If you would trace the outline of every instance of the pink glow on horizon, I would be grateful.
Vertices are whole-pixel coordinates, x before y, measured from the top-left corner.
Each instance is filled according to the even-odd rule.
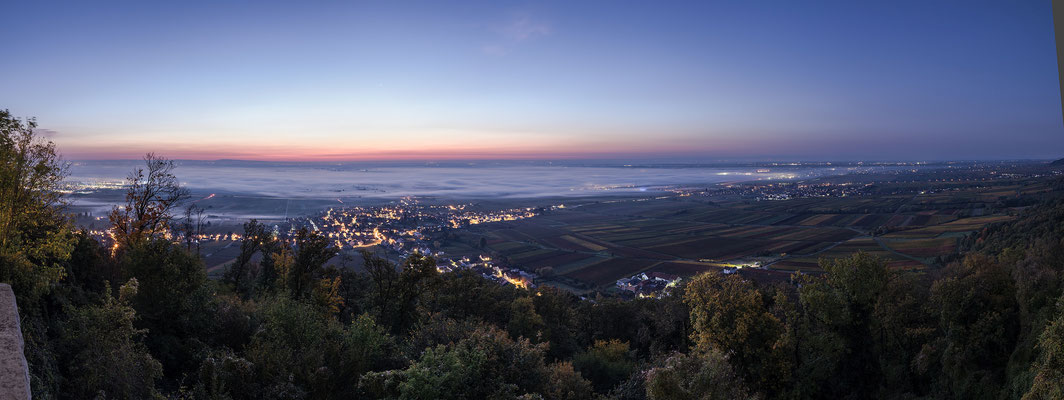
[[[318,146],[248,145],[211,144],[207,145],[173,144],[160,144],[154,145],[134,144],[107,146],[64,145],[61,141],[56,144],[65,158],[73,160],[108,160],[139,159],[149,151],[171,159],[200,160],[234,159],[268,161],[359,161],[468,160],[511,159],[517,160],[560,159],[648,158],[655,157],[686,156],[706,154],[736,154],[745,147],[732,142],[730,146],[676,146],[672,145],[644,146],[616,143],[612,144],[588,142],[566,144],[556,143],[536,146],[526,145],[468,147],[436,145],[434,149],[417,148],[409,149],[396,149],[348,148],[344,146],[325,148]]]
[[[684,149],[657,149],[650,151],[641,151],[629,149],[615,149],[603,151],[582,151],[562,150],[552,151],[545,149],[526,150],[508,149],[450,149],[441,151],[417,150],[395,150],[338,152],[310,151],[220,151],[170,148],[163,146],[157,148],[89,149],[73,148],[62,152],[65,158],[75,160],[110,160],[139,159],[148,151],[173,159],[200,160],[233,159],[267,161],[375,161],[446,160],[479,160],[502,159],[524,160],[547,159],[596,159],[622,157],[633,158],[642,158],[681,155],[690,155],[699,152],[690,148]]]

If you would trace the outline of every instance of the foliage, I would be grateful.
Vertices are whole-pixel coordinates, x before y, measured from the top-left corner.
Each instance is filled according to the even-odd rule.
[[[499,285],[484,279],[474,271],[460,270],[453,272],[440,274],[433,284],[427,287],[428,292],[422,298],[427,311],[431,313],[441,313],[456,319],[476,319],[501,326],[506,325],[514,315],[514,307],[511,303],[520,298],[527,298],[528,292],[506,285]]]
[[[423,304],[423,293],[430,292],[436,281],[438,274],[435,265],[435,260],[430,257],[417,254],[410,255],[399,268],[384,259],[363,251],[364,265],[371,282],[370,305],[376,319],[389,328],[393,334],[401,334],[406,332],[416,323],[418,307]]]
[[[91,398],[95,397],[129,399],[162,398],[154,385],[162,376],[162,368],[139,340],[147,331],[134,328],[136,313],[129,304],[130,298],[136,295],[138,287],[137,279],[132,279],[121,287],[119,299],[112,298],[109,288],[104,292],[103,303],[78,308],[71,311],[69,319],[64,325],[62,340],[65,370],[63,374],[69,378],[63,388],[63,393],[72,398]]]
[[[124,206],[114,206],[109,216],[113,238],[117,244],[128,247],[141,240],[155,238],[169,233],[170,222],[173,217],[173,211],[188,195],[188,191],[180,185],[177,178],[173,173],[175,166],[174,161],[158,156],[153,153],[147,153],[144,158],[147,167],[134,169],[126,179],[127,190]]]
[[[591,399],[593,396],[593,391],[591,383],[584,379],[580,373],[576,371],[571,362],[559,362],[549,366],[548,377],[549,383],[544,392],[544,398],[558,400],[570,400]]]
[[[554,360],[568,359],[582,348],[575,333],[577,319],[576,312],[577,298],[571,294],[560,289],[547,286],[537,290],[536,295],[532,297],[536,313],[542,317],[543,325],[541,336],[542,341],[550,344],[547,353],[548,358]]]
[[[169,377],[194,371],[199,362],[194,356],[206,348],[205,338],[210,335],[214,327],[214,300],[207,281],[205,267],[198,256],[187,251],[178,244],[158,239],[150,239],[137,242],[120,256],[119,264],[126,278],[136,278],[140,284],[140,290],[131,303],[140,317],[137,326],[152,332],[145,341],[154,354],[162,363]]]
[[[629,344],[616,339],[610,340],[597,340],[592,347],[585,352],[575,356],[572,362],[577,371],[590,380],[594,385],[595,390],[599,392],[607,392],[631,374],[636,366],[629,348]]]
[[[875,391],[879,383],[879,361],[875,354],[875,331],[878,327],[874,318],[874,308],[878,297],[886,287],[887,271],[883,261],[859,252],[847,260],[827,260],[820,265],[827,273],[820,277],[804,279],[800,291],[800,304],[805,309],[802,334],[804,338],[801,350],[803,374],[802,390],[822,396],[841,398]]]
[[[677,351],[686,351],[689,338],[689,309],[683,302],[684,294],[680,286],[670,296],[654,299],[640,299],[626,300],[598,295],[593,301],[582,302],[578,304],[574,323],[580,327],[577,331],[579,343],[591,343],[600,338],[614,338],[628,342],[637,355],[644,357],[671,353]]]
[[[253,219],[243,225],[244,231],[242,238],[239,254],[236,259],[229,267],[224,276],[225,280],[234,286],[235,290],[246,297],[250,295],[252,290],[252,282],[254,278],[253,267],[251,263],[253,256],[258,253],[266,253],[274,240],[273,236],[266,226]]]
[[[926,369],[931,368],[941,371],[941,378],[937,379],[936,392],[945,396],[976,399],[981,398],[996,398],[1001,391],[1005,379],[1003,366],[1007,363],[1017,337],[1018,319],[1014,284],[1008,272],[1002,264],[982,255],[970,255],[961,263],[950,265],[950,276],[936,282],[932,288],[932,303],[939,313],[939,328],[941,333],[922,350],[921,357],[925,362],[922,367]]]
[[[521,337],[528,338],[538,343],[541,339],[541,332],[545,325],[542,317],[536,312],[534,303],[532,299],[528,297],[521,297],[514,300],[511,304],[511,313],[508,328],[509,333],[514,337]]]
[[[513,398],[526,394],[550,392],[560,398],[579,396],[585,386],[564,366],[552,369],[544,363],[544,346],[531,344],[527,339],[513,340],[503,331],[496,328],[479,328],[469,333],[467,337],[449,345],[440,345],[425,350],[419,359],[401,373],[391,373],[395,377],[399,377],[397,397],[404,399],[468,399]],[[551,378],[558,379],[559,386],[552,387]]]
[[[205,399],[229,399],[250,398],[249,394],[257,394],[262,392],[261,385],[254,377],[254,365],[246,359],[236,354],[228,348],[223,348],[216,350],[209,351],[204,358],[196,376],[197,382],[192,391],[193,397]]]
[[[396,350],[394,340],[368,316],[362,316],[346,327],[315,306],[301,301],[278,297],[267,304],[263,311],[263,326],[254,336],[244,355],[251,366],[253,380],[245,383],[257,385],[259,392],[247,392],[248,398],[279,396],[284,393],[303,393],[309,397],[316,398],[356,394],[359,377],[368,371],[396,366],[392,357]]]
[[[326,262],[336,255],[336,250],[331,244],[328,238],[319,232],[311,231],[304,227],[298,230],[295,238],[296,250],[288,272],[287,284],[291,296],[297,298],[303,298],[311,295],[316,280],[320,278]]]
[[[49,287],[62,279],[66,273],[61,263],[68,258],[75,242],[64,211],[65,201],[62,196],[61,185],[66,173],[66,166],[51,141],[45,141],[35,133],[36,123],[34,119],[21,120],[13,117],[8,110],[0,110],[0,280],[12,283],[15,293],[22,298],[35,298],[45,293]]]
[[[1023,400],[1044,400],[1064,398],[1064,295],[1057,301],[1058,317],[1041,333],[1038,347],[1042,354],[1034,367],[1035,376],[1029,391],[1023,396]]]
[[[685,291],[685,301],[690,309],[692,329],[691,338],[698,352],[718,351],[728,357],[740,377],[751,387],[765,387],[771,392],[781,390],[780,386],[787,384],[792,363],[792,351],[785,335],[787,328],[784,322],[770,312],[768,300],[757,289],[752,282],[744,280],[738,275],[725,275],[710,273],[698,276],[689,283]]]
[[[699,354],[677,354],[669,357],[661,367],[653,368],[647,373],[646,382],[647,397],[652,400],[726,400],[755,398],[745,388],[740,379],[732,370],[724,355],[715,349]]]

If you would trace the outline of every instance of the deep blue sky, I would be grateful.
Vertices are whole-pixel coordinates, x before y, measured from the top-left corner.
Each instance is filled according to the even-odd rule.
[[[0,106],[20,116],[35,116],[69,158],[131,158],[151,149],[178,158],[250,158],[267,159],[665,157],[725,159],[893,159],[1052,158],[1064,156],[1064,143],[1050,1],[778,1],[619,2],[615,1],[519,2],[226,2],[8,2],[0,16]]]

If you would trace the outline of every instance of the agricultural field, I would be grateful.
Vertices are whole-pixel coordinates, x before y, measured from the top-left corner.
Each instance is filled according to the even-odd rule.
[[[897,231],[882,236],[887,239],[911,239],[932,238],[963,235],[981,228],[989,224],[1008,221],[1016,217],[1005,215],[991,215],[989,216],[982,216],[965,218],[956,220],[941,224],[912,229]]]
[[[768,269],[780,271],[772,279],[791,272],[819,273],[819,260],[849,256],[858,250],[883,258],[891,269],[920,270],[935,266],[936,259],[956,252],[958,239],[989,224],[1010,220],[1009,210],[991,204],[1027,193],[1037,195],[1049,189],[1044,185],[982,185],[939,191],[914,190],[908,194],[756,201],[735,197],[709,199],[694,197],[667,197],[600,201],[585,199],[581,203],[525,220],[485,224],[469,228],[467,243],[486,238],[485,249],[504,265],[541,273],[542,281],[583,291],[607,289],[617,280],[642,272],[656,271],[683,277],[720,269],[743,260],[763,259]]]
[[[958,239],[955,237],[942,237],[942,238],[884,241],[884,244],[896,252],[915,257],[922,258],[927,258],[947,255],[953,253],[956,249]]]
[[[704,272],[711,271],[716,271],[723,268],[723,264],[715,263],[710,263],[691,261],[669,261],[659,263],[649,270],[651,272],[659,272],[684,277],[697,275]]]
[[[550,267],[550,273],[571,286],[580,286],[590,289],[611,285],[616,280],[645,271],[657,271],[682,276],[689,276],[724,266],[726,261],[747,257],[796,254],[812,254],[860,235],[859,231],[846,228],[817,226],[788,226],[732,224],[735,218],[712,221],[687,220],[661,211],[678,209],[698,210],[708,208],[703,204],[659,201],[585,206],[578,210],[560,212],[528,220],[494,224],[480,233],[486,238],[486,248],[505,264],[532,271]],[[711,219],[711,215],[724,216],[719,210],[699,214],[699,219]],[[767,214],[757,214],[757,220],[764,221]],[[791,216],[773,217],[775,223]]]
[[[653,265],[659,263],[660,261],[631,258],[618,257],[616,258],[610,258],[566,274],[566,277],[582,282],[588,283],[595,287],[600,287],[613,284],[617,279],[633,275],[648,269]]]
[[[858,237],[839,244],[813,256],[802,256],[786,258],[770,265],[772,269],[791,271],[801,271],[805,273],[812,273],[823,272],[818,263],[822,259],[843,258],[860,251],[885,260],[891,269],[922,269],[926,267],[924,263],[904,254],[900,254],[882,245],[872,237]]]

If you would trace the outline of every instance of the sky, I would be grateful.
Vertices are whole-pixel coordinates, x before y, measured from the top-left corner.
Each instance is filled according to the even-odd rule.
[[[36,117],[41,131],[69,159],[131,159],[151,150],[170,158],[326,161],[400,159],[548,159],[587,158],[685,160],[906,160],[1064,158],[1064,136],[1050,1],[695,1],[691,2],[601,1],[522,2],[518,1],[284,1],[204,1],[85,2],[21,1],[6,3],[0,17],[0,106],[21,117]]]

